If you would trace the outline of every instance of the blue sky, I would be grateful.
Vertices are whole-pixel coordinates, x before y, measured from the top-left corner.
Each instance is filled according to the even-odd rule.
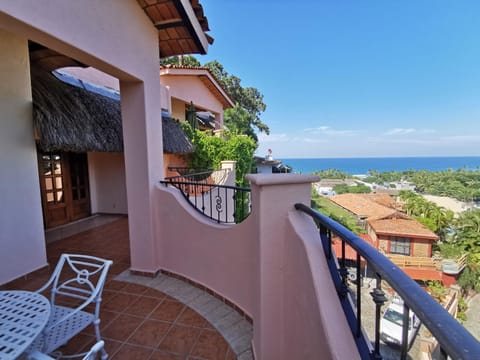
[[[478,20],[480,0],[294,0],[201,0],[215,41],[210,47],[208,55],[198,57],[202,63],[216,59],[231,73],[242,79],[242,85],[256,87],[263,94],[267,109],[261,118],[270,128],[270,136],[259,135],[258,155],[264,155],[270,147],[277,158],[314,157],[425,156],[447,156],[480,155],[480,28]]]

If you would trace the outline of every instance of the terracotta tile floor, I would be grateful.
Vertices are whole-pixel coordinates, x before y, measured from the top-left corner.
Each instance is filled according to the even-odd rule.
[[[122,218],[93,229],[88,230],[47,245],[47,258],[52,267],[56,264],[61,253],[79,253],[108,258],[114,261],[105,286],[101,308],[101,334],[105,342],[109,358],[113,360],[124,360],[210,359],[236,359],[234,352],[218,331],[204,318],[184,304],[158,290],[132,283],[114,280],[117,275],[129,268],[128,222],[126,218]],[[16,280],[1,287],[5,289],[19,289],[36,290],[48,279],[51,270],[42,270],[30,276]],[[65,345],[64,353],[75,352],[88,348],[94,343],[93,328],[88,328]]]

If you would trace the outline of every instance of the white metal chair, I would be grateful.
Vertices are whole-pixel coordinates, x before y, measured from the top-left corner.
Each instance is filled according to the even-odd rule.
[[[56,267],[48,282],[36,292],[43,292],[51,287],[50,302],[52,307],[49,320],[41,335],[37,338],[27,351],[27,353],[32,353],[36,350],[45,354],[50,354],[83,330],[89,325],[93,323],[97,343],[101,341],[99,323],[101,297],[108,270],[111,265],[112,261],[86,255],[62,254]],[[86,308],[91,303],[95,304],[93,312],[89,312]],[[106,359],[108,355],[102,346],[102,359]],[[78,357],[83,356],[87,353],[82,353],[64,357]]]
[[[93,345],[83,358],[82,360],[95,360],[99,352],[104,349],[104,341],[102,340]],[[27,358],[29,360],[54,360],[56,359],[38,351],[34,351],[34,352],[28,355]]]

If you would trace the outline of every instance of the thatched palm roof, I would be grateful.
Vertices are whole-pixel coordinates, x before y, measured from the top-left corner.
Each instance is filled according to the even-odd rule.
[[[189,154],[194,152],[194,146],[186,136],[183,130],[180,126],[178,122],[170,117],[162,117],[162,129],[163,147],[164,153],[177,154]]]
[[[89,152],[93,151],[108,152],[116,152],[123,151],[122,127],[119,97],[106,91],[91,91],[81,87],[72,85],[60,80],[48,71],[32,68],[33,119],[38,145],[42,151],[56,151]],[[163,145],[165,153],[185,154],[193,152],[194,148],[177,122],[168,117],[162,117],[163,123]],[[86,84],[78,82],[81,86]]]

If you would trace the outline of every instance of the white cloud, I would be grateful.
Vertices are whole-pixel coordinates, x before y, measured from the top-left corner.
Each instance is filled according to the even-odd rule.
[[[306,137],[308,138],[297,138],[299,142],[300,141],[308,143],[325,143],[329,142],[325,139],[320,137],[318,138],[310,138]]]
[[[309,132],[313,134],[320,134],[330,136],[352,136],[357,134],[357,131],[351,130],[339,130],[332,128],[328,126],[318,126],[320,127],[312,128],[308,128],[304,129],[305,132]]]
[[[274,134],[275,133],[270,133],[270,135],[266,135],[265,133],[261,133],[257,135],[259,140],[259,142],[282,142],[289,141],[289,138],[287,134],[282,133],[278,133]]]
[[[452,135],[450,136],[446,136],[439,138],[442,140],[444,140],[450,142],[479,142],[480,140],[480,135]]]
[[[388,136],[395,135],[406,135],[415,133],[416,134],[431,134],[436,132],[435,130],[431,129],[425,129],[405,128],[395,128],[388,130],[383,134]]]
[[[389,130],[384,134],[387,135],[405,135],[410,134],[416,132],[416,129],[412,128],[394,128]]]

